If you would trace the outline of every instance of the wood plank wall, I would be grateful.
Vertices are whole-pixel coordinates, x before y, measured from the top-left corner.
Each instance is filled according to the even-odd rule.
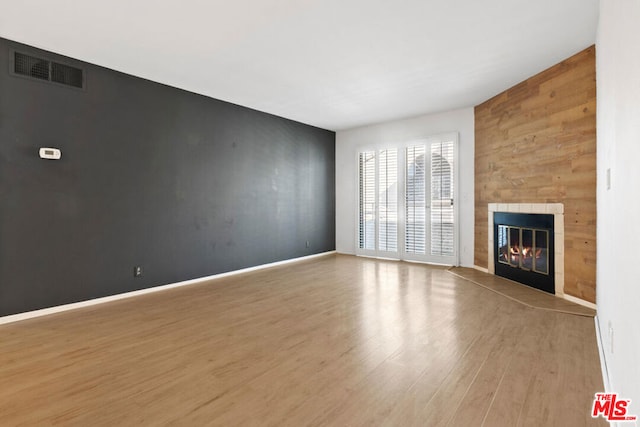
[[[487,203],[565,203],[565,293],[595,303],[596,283],[596,90],[595,45],[577,54],[475,107],[475,265],[487,268]]]

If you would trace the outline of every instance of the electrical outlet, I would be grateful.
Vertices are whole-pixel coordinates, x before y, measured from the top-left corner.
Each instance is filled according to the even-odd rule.
[[[134,277],[138,277],[142,275],[142,267],[140,266],[135,266],[134,269]]]
[[[609,335],[610,349],[610,353],[613,354],[614,352],[614,330],[611,324],[611,322],[609,322]]]
[[[307,239],[306,244],[306,248],[309,248],[310,247],[310,243]]]
[[[606,189],[609,190],[611,189],[611,171],[609,167],[606,171]]]

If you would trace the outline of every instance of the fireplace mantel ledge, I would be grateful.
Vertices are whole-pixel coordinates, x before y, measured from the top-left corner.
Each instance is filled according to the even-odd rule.
[[[488,211],[492,213],[495,212],[523,213],[540,214],[564,214],[564,204],[560,203],[488,203]],[[492,222],[493,218],[491,218]]]

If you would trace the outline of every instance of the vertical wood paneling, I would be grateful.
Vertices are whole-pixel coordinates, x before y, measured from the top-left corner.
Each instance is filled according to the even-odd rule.
[[[592,46],[577,54],[475,107],[475,265],[487,267],[487,203],[565,203],[565,293],[595,303],[596,281],[596,112],[595,47]]]

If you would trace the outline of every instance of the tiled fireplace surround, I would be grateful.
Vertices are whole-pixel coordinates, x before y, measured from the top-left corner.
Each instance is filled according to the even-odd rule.
[[[487,269],[490,274],[495,274],[494,259],[494,212],[518,213],[531,214],[554,214],[555,276],[555,295],[561,297],[566,297],[564,293],[564,205],[561,203],[510,203],[506,204],[500,203],[488,203],[488,264]]]

